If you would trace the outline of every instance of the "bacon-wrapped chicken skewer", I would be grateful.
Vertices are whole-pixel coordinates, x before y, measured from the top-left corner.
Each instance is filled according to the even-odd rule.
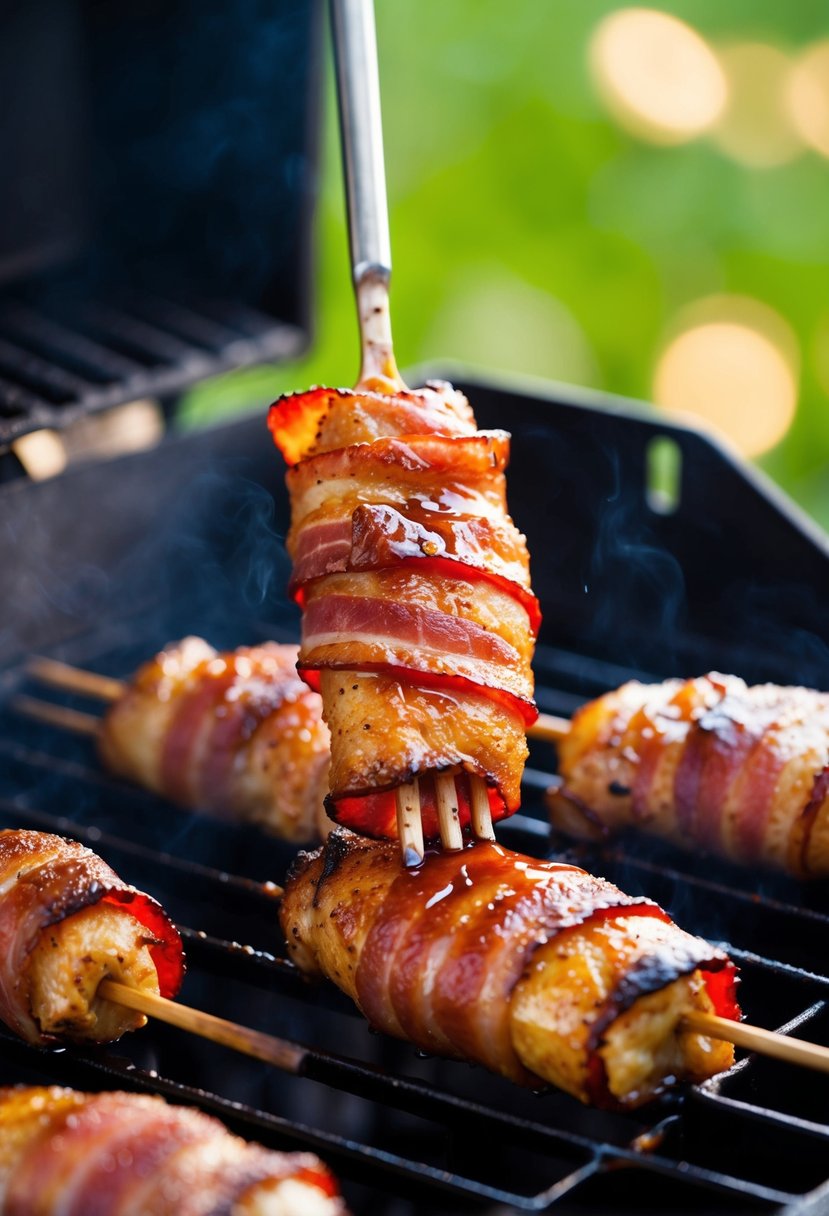
[[[55,835],[27,830],[0,830],[0,1021],[31,1044],[109,1042],[146,1023],[146,1014],[294,1073],[301,1070],[307,1051],[299,1046],[169,999],[180,989],[185,968],[181,936],[156,900],[123,882],[99,856],[74,842]]]
[[[230,1134],[219,1121],[194,1109],[169,1105],[162,1098],[119,1092],[88,1094],[57,1087],[0,1088],[0,1216],[148,1216],[321,1216],[342,1216],[345,1212],[334,1178],[313,1154],[274,1152]]]
[[[740,863],[774,865],[802,878],[829,875],[829,694],[796,687],[765,685],[750,687],[737,677],[714,673],[689,681],[674,680],[650,686],[633,681],[581,708],[558,741],[561,783],[547,794],[554,825],[576,837],[596,839],[622,828],[635,827],[688,847],[701,847]]]
[[[29,1043],[45,1044],[57,1041],[109,1042],[146,1022],[141,1014],[99,996],[99,986],[107,978],[140,993],[172,998],[180,987],[184,968],[181,938],[161,907],[150,897],[123,882],[106,863],[85,847],[52,834],[22,830],[0,831],[0,1020]]]
[[[423,834],[460,847],[462,828],[472,823],[478,834],[491,834],[489,823],[517,809],[526,750],[525,729],[536,717],[530,664],[540,613],[530,589],[526,543],[506,512],[504,471],[510,442],[504,431],[479,432],[466,398],[442,383],[414,392],[380,379],[354,392],[323,389],[281,399],[270,409],[269,426],[287,464],[293,522],[286,542],[294,563],[291,591],[304,610],[299,668],[306,681],[322,693],[323,712],[332,736],[329,813],[337,821],[375,838],[400,835],[407,802],[422,815]]]
[[[36,716],[80,726],[96,736],[102,761],[111,771],[183,806],[207,810],[223,818],[254,823],[284,839],[304,844],[320,838],[330,825],[323,807],[328,787],[329,733],[322,719],[320,700],[296,674],[297,647],[269,642],[220,653],[201,638],[189,637],[165,647],[127,682],[97,676],[48,659],[34,660],[31,674],[52,685],[101,696],[112,703],[102,721],[23,698],[20,707]]]
[[[473,1060],[518,1082],[535,1086],[548,1081],[586,1102],[612,1107],[635,1107],[651,1098],[674,1079],[699,1081],[731,1066],[732,1046],[685,1027],[683,1019],[696,1010],[737,1020],[733,966],[724,953],[678,929],[655,903],[631,897],[576,867],[526,858],[489,842],[475,842],[459,852],[428,853],[418,869],[405,870],[395,844],[367,841],[338,828],[318,852],[300,855],[288,877],[280,917],[291,958],[304,972],[327,975],[354,1000],[373,1026],[431,1053]]]

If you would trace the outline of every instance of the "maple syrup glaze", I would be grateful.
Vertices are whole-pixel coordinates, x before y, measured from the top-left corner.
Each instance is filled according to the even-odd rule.
[[[280,914],[293,959],[306,971],[321,970],[352,996],[375,1028],[410,1041],[423,1051],[473,1060],[520,1083],[538,1087],[546,1080],[526,1066],[514,1043],[513,996],[536,958],[597,926],[619,924],[619,934],[592,934],[615,955],[612,982],[588,1020],[595,1029],[571,1049],[564,1038],[562,1050],[579,1056],[570,1072],[590,1079],[590,1088],[572,1086],[569,1091],[604,1106],[616,1103],[608,1091],[599,1054],[612,1023],[649,993],[657,993],[681,977],[699,974],[715,1011],[727,1017],[739,1016],[732,992],[734,969],[724,954],[678,929],[654,902],[630,896],[575,866],[531,859],[489,842],[475,842],[456,852],[429,851],[420,867],[403,869],[395,842],[371,842],[338,829],[322,850],[299,860],[290,878]],[[645,946],[630,950],[630,968],[623,961],[641,926],[656,924],[660,932],[640,931]],[[553,1069],[545,1078],[561,1084],[562,1070]]]

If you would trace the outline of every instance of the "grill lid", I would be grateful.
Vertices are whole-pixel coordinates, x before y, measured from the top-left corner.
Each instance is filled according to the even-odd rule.
[[[308,341],[312,206],[317,144],[321,10],[318,0],[244,0],[231,6],[216,0],[119,0],[118,5],[35,0],[31,4],[6,6],[0,18],[0,86],[3,111],[14,116],[0,134],[0,154],[9,188],[0,200],[0,449],[33,429],[65,427],[80,415],[141,398],[170,396],[207,375],[253,362],[296,355]]]

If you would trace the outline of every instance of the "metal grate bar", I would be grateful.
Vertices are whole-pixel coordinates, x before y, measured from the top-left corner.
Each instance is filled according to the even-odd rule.
[[[8,374],[13,374],[24,387],[44,396],[53,404],[62,404],[88,392],[94,387],[91,382],[0,337],[0,364]]]
[[[234,327],[223,324],[182,304],[157,296],[144,293],[130,298],[130,311],[163,327],[167,331],[177,335],[196,345],[217,353],[229,346],[246,341],[247,336]]]
[[[49,408],[49,402],[31,392],[5,377],[0,376],[0,414],[6,417],[15,417],[29,413],[36,416],[42,408]]]
[[[85,378],[92,382],[106,383],[121,379],[128,381],[144,372],[142,365],[96,342],[77,330],[53,320],[45,314],[23,305],[9,305],[0,310],[0,329],[8,331],[25,345],[38,345],[44,354],[54,353],[81,371]]]
[[[159,327],[111,306],[92,304],[84,307],[80,316],[96,331],[117,342],[143,359],[158,363],[182,364],[197,374],[207,361],[205,353],[196,349],[190,344]]]

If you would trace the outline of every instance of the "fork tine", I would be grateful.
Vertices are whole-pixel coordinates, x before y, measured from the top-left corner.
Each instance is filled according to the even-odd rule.
[[[457,792],[454,777],[446,774],[436,774],[435,779],[436,800],[440,834],[442,844],[445,850],[456,851],[463,848],[463,837],[460,823]]]
[[[412,782],[399,786],[395,791],[396,797],[398,834],[404,865],[411,868],[418,865],[423,861],[424,848],[419,787],[417,777]]]
[[[490,802],[486,784],[480,776],[470,776],[471,807],[471,823],[473,835],[484,840],[496,840],[492,822]]]

